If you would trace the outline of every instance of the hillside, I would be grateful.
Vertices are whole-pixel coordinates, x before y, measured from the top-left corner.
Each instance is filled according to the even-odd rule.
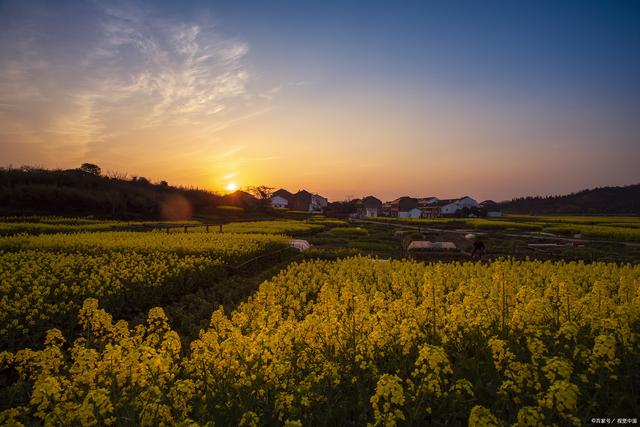
[[[171,186],[167,182],[153,183],[143,177],[133,177],[129,180],[122,177],[101,175],[99,168],[56,170],[28,167],[19,168],[0,168],[0,215],[93,215],[99,217],[125,219],[185,219],[193,214],[206,215],[214,215],[219,212],[218,206],[234,205],[250,210],[257,206],[257,200],[247,193],[239,192],[223,196],[204,190]],[[227,209],[225,215],[229,214]]]
[[[539,196],[531,197],[515,198],[510,201],[500,203],[501,209],[506,213],[533,214],[640,214],[640,184],[617,187],[604,187],[589,189],[563,196],[549,196],[543,197]]]

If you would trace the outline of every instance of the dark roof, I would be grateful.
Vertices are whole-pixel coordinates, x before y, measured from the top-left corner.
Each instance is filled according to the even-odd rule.
[[[397,202],[398,206],[398,210],[401,211],[405,212],[415,208],[419,208],[418,200],[415,198],[405,196],[395,200],[394,203]]]
[[[402,196],[400,197],[395,199],[387,203],[399,203],[403,201],[410,200],[418,201],[418,199],[413,197],[407,196]]]
[[[457,201],[461,199],[441,199],[433,205],[436,206],[444,206]]]
[[[289,208],[294,209],[303,210],[307,210],[311,202],[313,194],[303,189],[294,194],[284,189],[279,189],[273,193],[272,192],[272,197],[277,196],[285,198],[289,203]]]
[[[486,200],[480,203],[480,207],[495,209],[499,208],[499,204],[492,200]]]
[[[373,196],[367,196],[362,199],[361,204],[366,207],[376,208],[380,208],[382,205],[382,201],[377,198]]]
[[[286,190],[281,188],[272,193],[272,197],[274,196],[278,196],[290,201],[294,198],[293,194]]]
[[[305,190],[300,190],[294,195],[296,202],[308,205],[311,201],[312,194],[309,192]]]

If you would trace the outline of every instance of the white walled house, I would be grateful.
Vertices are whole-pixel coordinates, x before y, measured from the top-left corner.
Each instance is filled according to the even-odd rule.
[[[478,202],[472,198],[467,196],[465,196],[457,201],[461,207],[462,208],[479,208],[480,206]]]
[[[357,202],[356,205],[357,215],[361,217],[376,217],[382,214],[383,203],[377,198],[373,196],[367,196]]]
[[[451,201],[443,205],[440,209],[442,215],[455,215],[461,210],[465,208],[471,209],[472,208],[479,208],[480,206],[478,202],[470,197],[466,196],[459,199]]]
[[[441,201],[436,197],[426,197],[424,198],[420,198],[418,199],[418,203],[421,205],[434,205]]]
[[[379,210],[375,208],[365,208],[364,212],[364,216],[367,217],[375,217],[379,216]]]
[[[425,197],[418,199],[418,206],[422,213],[421,218],[436,218],[440,216],[440,204],[441,200],[436,197]]]
[[[311,197],[311,202],[309,205],[309,212],[315,212],[319,213],[323,211],[326,207],[328,203],[328,199],[316,194],[312,194]]]
[[[279,196],[275,196],[270,199],[271,206],[275,208],[287,208],[289,203],[287,199],[283,197]]]
[[[499,204],[492,200],[486,200],[480,203],[480,207],[486,212],[486,216],[492,218],[501,217],[502,215],[501,209]]]
[[[440,212],[443,215],[453,215],[457,213],[461,208],[456,202],[452,202],[442,206],[441,205]]]
[[[294,194],[284,189],[280,189],[274,192],[270,200],[271,206],[277,208],[286,208],[294,210],[317,213],[321,213],[328,204],[328,199],[317,194],[313,194],[305,190],[301,190]]]
[[[422,215],[422,211],[418,208],[413,208],[408,211],[399,211],[398,214],[398,218],[420,218]]]

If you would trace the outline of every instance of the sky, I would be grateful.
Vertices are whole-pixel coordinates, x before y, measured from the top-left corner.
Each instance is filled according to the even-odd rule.
[[[480,200],[567,193],[598,186],[640,183],[640,1],[421,1],[417,2],[267,1],[46,1],[0,0],[0,166],[36,165],[51,168],[73,168],[85,162],[97,163],[104,171],[222,192],[231,183],[243,187],[262,185],[296,191],[303,188],[336,200],[373,194],[386,201],[404,195],[450,198],[468,195]]]

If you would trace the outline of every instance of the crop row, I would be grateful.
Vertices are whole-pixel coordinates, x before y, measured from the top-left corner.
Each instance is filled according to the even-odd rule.
[[[640,266],[532,261],[425,265],[412,262],[354,258],[333,262],[316,261],[291,266],[270,281],[263,283],[257,293],[228,316],[220,309],[213,313],[209,328],[183,352],[179,336],[172,330],[162,309],[150,310],[147,324],[130,330],[124,322],[116,322],[92,300],[86,300],[78,319],[83,336],[68,345],[58,330],[49,331],[44,349],[2,354],[1,362],[15,378],[10,406],[0,416],[3,422],[78,424],[157,424],[282,425],[580,425],[604,414],[637,414],[637,388],[640,378]]]
[[[205,255],[192,255],[180,256],[166,252],[126,253],[121,252],[100,254],[64,253],[27,250],[15,252],[0,253],[0,348],[20,348],[26,344],[37,343],[51,326],[67,331],[72,330],[78,310],[85,298],[92,297],[100,298],[104,305],[118,316],[134,313],[141,308],[148,308],[160,304],[168,298],[187,292],[223,273],[221,260]]]
[[[261,234],[207,233],[194,232],[190,233],[137,232],[102,232],[100,233],[84,233],[10,236],[0,239],[0,250],[23,250],[27,249],[38,250],[100,254],[106,251],[115,252],[122,252],[133,251],[140,253],[168,252],[180,255],[195,254],[205,254],[222,260],[226,262],[237,262],[266,251],[282,247],[288,242],[285,236]]]
[[[387,218],[383,217],[373,218],[374,221],[437,227],[444,225],[466,227],[481,230],[489,230],[542,231],[556,234],[569,235],[580,234],[584,237],[589,237],[607,239],[640,241],[640,229],[636,222],[595,223],[591,224],[586,220],[574,223],[567,221],[555,221],[546,222],[542,220],[534,220],[535,217],[525,216],[513,217],[509,215],[509,219],[526,219],[530,221],[514,221],[506,219],[456,218],[441,218],[435,219]]]

